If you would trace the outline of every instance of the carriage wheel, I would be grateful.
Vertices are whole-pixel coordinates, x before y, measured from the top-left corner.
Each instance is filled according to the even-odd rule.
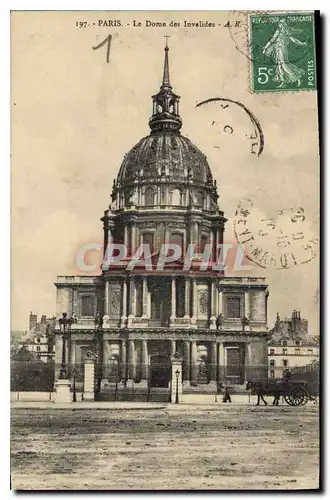
[[[284,398],[287,403],[292,406],[299,406],[307,403],[308,399],[308,395],[306,390],[302,387],[298,387],[290,390],[289,394],[285,395]]]

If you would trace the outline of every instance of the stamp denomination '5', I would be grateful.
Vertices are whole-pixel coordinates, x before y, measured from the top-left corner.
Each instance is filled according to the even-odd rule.
[[[279,14],[250,15],[249,23],[250,33],[251,67],[251,86],[253,92],[262,92],[312,90],[316,90],[316,69],[314,23],[314,17],[312,13],[287,13]]]

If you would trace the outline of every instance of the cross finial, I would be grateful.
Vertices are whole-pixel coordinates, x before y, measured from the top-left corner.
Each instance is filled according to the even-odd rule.
[[[170,38],[170,36],[169,35],[165,35],[164,37],[166,40],[166,47],[164,48],[168,48],[168,38]]]

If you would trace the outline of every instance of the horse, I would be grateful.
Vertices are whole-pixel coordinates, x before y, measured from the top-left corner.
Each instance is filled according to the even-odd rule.
[[[265,395],[270,395],[274,397],[272,405],[278,405],[281,393],[280,385],[274,381],[270,381],[266,380],[267,381],[248,381],[246,385],[246,390],[251,390],[252,394],[257,395],[257,401],[256,405],[260,405],[260,398],[266,407],[267,402],[264,398]]]

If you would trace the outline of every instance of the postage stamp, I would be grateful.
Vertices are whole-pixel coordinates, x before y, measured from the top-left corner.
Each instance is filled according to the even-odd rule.
[[[249,38],[251,75],[251,90],[256,93],[263,92],[295,91],[308,90],[316,90],[316,59],[315,50],[314,17],[313,13],[295,12],[297,13],[281,13],[253,14],[249,15]]]

